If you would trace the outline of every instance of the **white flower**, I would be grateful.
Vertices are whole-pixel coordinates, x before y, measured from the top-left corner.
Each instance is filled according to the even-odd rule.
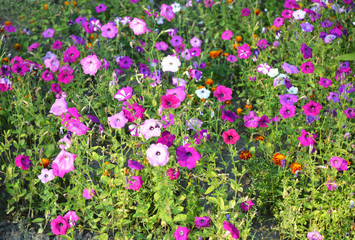
[[[269,77],[274,77],[278,75],[279,73],[278,69],[276,68],[271,68],[268,73],[267,73]]]
[[[162,70],[165,72],[177,72],[179,69],[179,65],[180,67],[181,63],[177,57],[175,56],[169,55],[166,57],[164,57],[161,63],[162,67]]]
[[[289,94],[294,94],[295,96],[298,92],[298,88],[293,86],[291,88],[287,89],[287,90]]]
[[[306,12],[300,9],[298,10],[293,12],[293,15],[294,19],[299,20],[304,19],[306,14]]]
[[[209,98],[211,92],[204,87],[195,91],[196,95],[201,99],[205,99]]]
[[[155,19],[158,25],[164,24],[163,23],[163,17],[159,17]]]
[[[173,12],[175,13],[180,12],[181,8],[181,5],[178,3],[174,2],[171,6],[173,8]]]
[[[257,66],[257,72],[264,74],[267,74],[271,68],[267,63],[264,63]]]
[[[278,40],[281,36],[281,31],[278,31],[275,35],[275,39]]]

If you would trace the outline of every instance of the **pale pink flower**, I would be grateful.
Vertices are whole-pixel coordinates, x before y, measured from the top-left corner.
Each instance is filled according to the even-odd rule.
[[[101,66],[101,62],[96,55],[90,55],[81,60],[80,64],[81,63],[83,70],[83,71],[85,74],[89,74],[94,76],[97,72],[98,70]]]

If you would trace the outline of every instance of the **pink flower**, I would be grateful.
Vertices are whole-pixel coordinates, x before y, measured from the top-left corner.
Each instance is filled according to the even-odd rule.
[[[55,49],[59,50],[61,47],[63,43],[60,41],[59,40],[55,41],[52,45],[52,48]]]
[[[120,129],[123,128],[128,121],[124,113],[124,111],[121,111],[121,112],[114,115],[110,117],[108,117],[108,122],[112,128]]]
[[[260,39],[256,45],[262,50],[265,50],[269,45],[267,40],[265,39],[261,39],[261,41]]]
[[[179,98],[172,94],[169,94],[161,96],[161,106],[166,109],[173,108],[175,109],[179,107],[180,106],[180,102]]]
[[[29,156],[22,155],[18,155],[16,158],[15,162],[16,166],[20,167],[21,169],[25,170],[29,169],[32,165],[32,161],[30,160]]]
[[[225,143],[228,144],[235,144],[240,138],[239,134],[237,133],[235,129],[232,129],[225,131],[222,135]]]
[[[179,166],[184,167],[188,167],[186,168],[191,169],[194,168],[197,164],[197,160],[198,162],[201,158],[201,154],[198,152],[192,147],[187,143],[183,146],[181,146],[176,149],[176,154],[178,159],[177,159]]]
[[[51,113],[57,116],[61,115],[66,112],[67,112],[68,109],[66,100],[63,97],[59,99],[56,99],[55,103],[52,106],[49,112],[50,113]]]
[[[301,64],[300,69],[301,67],[301,72],[305,74],[312,73],[314,72],[314,66],[312,62],[311,61],[309,62],[305,62]]]
[[[248,200],[240,204],[242,205],[240,206],[242,210],[246,211],[245,212],[249,211],[252,207],[254,205],[255,205],[252,201],[252,199],[248,199]]]
[[[52,220],[50,224],[51,226],[52,231],[54,235],[66,235],[67,230],[70,228],[70,225],[68,221],[60,215],[58,215],[57,218]]]
[[[278,28],[281,27],[284,23],[284,18],[280,17],[278,17],[274,20],[273,25],[274,26]]]
[[[290,118],[288,117],[293,117],[295,114],[295,106],[293,105],[288,104],[284,104],[280,110],[279,112],[281,116],[285,119]]]
[[[83,197],[89,200],[94,196],[95,196],[95,191],[92,189],[84,189],[83,192]]]
[[[348,162],[342,158],[334,156],[334,157],[331,158],[329,162],[330,162],[331,167],[334,167],[335,168],[339,171],[345,171],[347,170]]]
[[[313,116],[317,116],[322,108],[322,105],[313,101],[314,100],[310,100],[309,102],[302,107],[306,115],[307,116],[311,115]]]
[[[317,231],[313,231],[315,232],[308,232],[307,234],[307,238],[310,240],[323,240],[323,236]]]
[[[175,180],[179,178],[180,174],[180,171],[176,168],[169,168],[167,172],[166,172],[167,174],[171,180]]]
[[[223,226],[223,228],[227,231],[229,231],[233,239],[239,239],[239,231],[233,224],[226,221],[224,221]]]
[[[136,120],[141,119],[141,121],[144,117],[144,114],[145,108],[144,108],[140,105],[137,103],[132,104],[134,105],[128,104],[127,107],[122,108],[125,116],[128,120],[128,122],[133,122]]]
[[[248,59],[251,54],[252,56],[252,53],[249,46],[246,43],[244,44],[238,48],[238,57],[241,59]]]
[[[248,115],[244,116],[244,125],[248,128],[257,128],[259,124],[259,117],[255,115],[254,111],[250,111]]]
[[[315,134],[311,135],[306,131],[303,129],[301,131],[301,136],[297,138],[300,142],[301,145],[304,146],[314,145],[316,141],[315,138],[316,140],[317,135]]]
[[[213,93],[215,97],[217,97],[218,100],[221,101],[231,100],[232,98],[232,89],[226,87],[222,85],[219,85]]]
[[[131,181],[128,181],[128,185],[129,184],[126,188],[128,189],[132,189],[134,191],[138,191],[141,187],[143,183],[141,176],[132,176],[130,177]]]
[[[53,73],[46,69],[43,73],[42,72],[41,78],[46,81],[50,81],[54,79]]]
[[[116,26],[113,22],[110,22],[106,24],[101,27],[101,34],[104,38],[108,38],[111,39],[117,36],[118,30]]]
[[[96,7],[96,12],[98,13],[106,11],[107,7],[103,4],[101,4]]]
[[[49,59],[45,59],[44,63],[46,67],[50,69],[52,72],[56,72],[59,68],[60,67],[60,63],[58,59],[56,58],[47,58]]]
[[[231,30],[227,30],[223,32],[222,35],[222,40],[230,40],[233,35],[233,32]]]
[[[75,170],[74,166],[74,162],[76,158],[78,155],[73,154],[65,151],[66,150],[62,150],[54,160],[52,165],[53,169],[53,174],[56,176],[63,177],[65,174]]]
[[[249,16],[250,12],[249,8],[245,8],[241,10],[242,16],[247,17],[245,16]]]
[[[160,121],[155,119],[148,119],[144,121],[144,122],[139,128],[140,131],[143,135],[146,140],[147,140],[153,137],[159,137],[161,134],[161,129],[162,125]]]
[[[63,62],[67,62],[71,63],[70,62],[74,63],[78,57],[79,57],[80,53],[75,46],[72,46],[67,49],[67,50],[63,52]]]
[[[94,76],[98,70],[101,66],[101,62],[96,55],[90,55],[80,60],[81,66],[82,64],[83,71],[85,74],[89,74]]]
[[[232,63],[237,62],[238,58],[237,60],[237,57],[231,54],[229,56],[228,54],[227,61],[228,61]]]
[[[64,216],[63,218],[67,220],[70,225],[70,227],[75,226],[76,222],[80,219],[79,218],[75,212],[76,211],[68,211]]]
[[[144,34],[147,30],[147,26],[145,22],[145,21],[142,20],[137,18],[134,18],[129,24],[130,27],[133,31],[135,35],[139,35]]]
[[[171,94],[175,96],[179,99],[180,102],[184,101],[184,100],[186,96],[185,89],[185,87],[181,86],[179,87],[177,87],[173,89],[167,89],[166,94],[169,95]]]
[[[199,48],[201,45],[202,42],[199,38],[198,39],[195,35],[190,41],[191,46],[194,47]]]
[[[125,87],[121,89],[117,91],[117,92],[114,96],[114,98],[118,100],[119,101],[123,101],[131,98],[132,96],[133,89],[130,87]]]
[[[161,6],[161,10],[160,15],[166,18],[169,22],[175,17],[175,12],[174,14],[173,9],[172,7],[165,4],[162,4]]]
[[[318,82],[320,86],[322,86],[326,88],[332,86],[332,81],[330,79],[324,78],[320,78],[319,82]]]
[[[90,128],[89,128],[83,123],[76,119],[70,119],[66,124],[66,128],[70,131],[74,133],[79,136],[81,135],[85,135],[86,133]]]
[[[38,48],[39,47],[39,43],[35,43],[31,44],[28,48],[29,51],[32,51]]]
[[[151,144],[151,146],[146,151],[148,162],[154,166],[163,166],[167,164],[169,160],[169,157],[168,146],[159,143],[157,144]]]
[[[191,230],[186,227],[184,227],[178,226],[175,232],[174,233],[175,240],[188,240],[188,236],[190,231]]]
[[[336,181],[332,181],[331,180],[327,181],[327,185],[326,183],[327,188],[329,191],[333,191],[337,189],[337,186]]]
[[[202,217],[197,217],[196,215],[195,220],[194,224],[195,222],[195,224],[198,229],[206,227],[210,227],[211,218],[206,216]]]

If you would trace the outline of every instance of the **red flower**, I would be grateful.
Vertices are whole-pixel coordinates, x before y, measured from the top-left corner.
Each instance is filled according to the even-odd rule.
[[[228,130],[222,134],[224,141],[227,144],[234,144],[238,141],[240,137],[238,133],[233,129],[229,129],[231,130]]]

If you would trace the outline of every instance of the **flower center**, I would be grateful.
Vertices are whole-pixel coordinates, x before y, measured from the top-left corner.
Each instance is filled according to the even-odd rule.
[[[159,152],[156,152],[157,157],[158,156],[162,154],[158,151]]]
[[[190,157],[193,155],[191,154],[193,153],[189,152],[186,154]]]
[[[63,225],[63,223],[59,223],[59,227],[62,227]]]
[[[231,140],[232,138],[233,140],[233,136],[231,134],[228,138]]]
[[[154,130],[154,127],[152,126],[148,129],[150,130]]]
[[[46,177],[44,178],[48,178],[48,174],[43,175]]]
[[[181,230],[179,233],[180,236],[183,236],[184,234],[183,230],[182,232]]]
[[[221,95],[220,93],[220,97],[223,98],[224,96],[223,92]]]

